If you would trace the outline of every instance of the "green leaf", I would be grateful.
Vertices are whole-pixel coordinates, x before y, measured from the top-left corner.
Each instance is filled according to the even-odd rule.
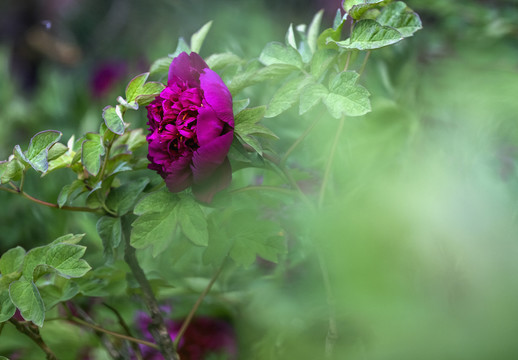
[[[129,103],[133,102],[136,98],[139,93],[139,90],[142,88],[149,76],[149,72],[138,75],[131,80],[128,84],[125,91],[126,101]]]
[[[63,243],[49,246],[46,255],[46,259],[45,264],[53,268],[62,276],[66,278],[76,278],[81,277],[87,273],[91,268],[86,261],[81,258],[86,250],[85,246]]]
[[[397,1],[386,6],[382,11],[380,15],[376,20],[379,23],[384,26],[389,26],[397,29],[401,33],[403,37],[408,37],[413,35],[418,30],[422,29],[422,24],[418,14],[414,12],[403,2]]]
[[[144,248],[150,245],[163,248],[172,240],[177,224],[177,217],[175,209],[177,207],[171,207],[166,210],[167,211],[146,213],[137,218],[132,224],[132,228],[130,241],[132,246],[138,249]]]
[[[257,107],[245,109],[237,114],[235,117],[235,123],[236,127],[237,125],[245,123],[254,124],[261,120],[263,118],[266,111],[266,107],[264,106],[260,106],[258,107]]]
[[[328,95],[329,91],[326,87],[319,83],[311,83],[302,89],[300,99],[299,114],[301,115],[307,112],[317,105],[321,99]]]
[[[343,41],[328,40],[343,48],[348,49],[369,50],[381,48],[401,41],[403,37],[401,33],[392,27],[383,26],[374,20],[366,19],[357,22],[354,27],[350,38]]]
[[[160,75],[167,76],[169,69],[170,66],[172,62],[172,58],[168,56],[169,57],[166,57],[160,58],[153,62],[153,63],[150,68],[150,75]]]
[[[29,145],[28,150],[25,156],[29,164],[37,171],[44,173],[48,170],[48,150],[61,138],[62,134],[61,132],[52,130],[47,130],[38,133],[31,138]]]
[[[205,24],[195,33],[191,36],[190,47],[193,52],[199,53],[206,36],[208,33],[212,25],[212,21],[210,21]]]
[[[369,10],[374,8],[381,7],[393,0],[344,0],[344,9],[353,19],[357,20],[361,19],[364,14]]]
[[[22,267],[25,255],[25,251],[22,247],[18,246],[17,247],[10,249],[3,254],[0,259],[0,272],[2,276],[6,276],[12,273],[20,272]]]
[[[292,47],[295,49],[297,49],[297,43],[296,45],[295,35],[293,29],[293,24],[290,24],[290,25],[285,36],[285,42],[287,46],[291,46]]]
[[[123,215],[131,210],[135,202],[140,194],[144,189],[149,182],[149,179],[145,178],[138,181],[130,182],[123,185],[119,187],[112,189],[106,200],[106,205],[118,215]]]
[[[9,293],[12,303],[19,309],[22,316],[26,321],[31,321],[39,327],[43,326],[45,314],[45,309],[43,301],[35,284],[27,279],[21,279],[10,284]]]
[[[85,235],[86,234],[66,234],[56,239],[48,245],[63,244],[76,244],[80,242]]]
[[[122,237],[122,229],[121,224],[120,217],[115,217],[103,216],[97,221],[96,228],[100,238],[101,238],[103,245],[105,259],[106,259],[109,264],[113,261],[114,254],[114,250],[118,247],[121,241]]]
[[[191,52],[191,50],[189,46],[183,38],[184,37],[179,37],[177,47],[174,53],[170,54],[169,53],[169,57],[173,58],[177,57],[180,53],[184,52],[189,53]]]
[[[87,140],[84,141],[82,145],[82,156],[81,160],[87,172],[96,177],[100,170],[101,166],[101,156],[105,154],[105,150],[103,145],[99,134],[91,133],[87,133]]]
[[[37,247],[30,250],[25,256],[22,271],[23,276],[29,281],[35,280],[34,271],[36,267],[42,264],[45,264],[47,247],[42,245],[41,247]]]
[[[4,184],[14,180],[15,181],[20,179],[22,174],[25,167],[18,159],[15,158],[7,162],[0,163],[0,184]]]
[[[282,113],[287,110],[296,103],[299,98],[302,89],[311,79],[305,76],[300,76],[293,79],[286,83],[280,88],[276,91],[271,100],[268,106],[268,108],[264,116],[264,117],[269,118],[274,117]]]
[[[85,183],[81,180],[76,180],[70,184],[65,185],[60,192],[58,196],[57,203],[60,208],[65,205],[70,198],[73,198],[73,195],[83,189]]]
[[[363,115],[371,111],[371,107],[369,99],[370,93],[363,87],[355,83],[360,76],[355,72],[351,71],[346,71],[338,74],[330,83],[329,89],[330,93],[323,99],[324,104],[327,106],[328,110],[333,117],[338,118],[345,116],[358,116]]]
[[[60,157],[68,151],[70,149],[65,145],[61,143],[57,142],[49,148],[47,157],[48,161],[51,161],[56,159]]]
[[[153,192],[147,195],[140,200],[135,207],[133,211],[135,215],[142,215],[146,213],[157,212],[161,213],[166,212],[170,209],[175,207],[179,200],[177,195],[170,192],[167,188],[163,188],[163,189]]]
[[[141,106],[150,104],[156,97],[156,96],[160,94],[165,87],[162,83],[158,82],[148,82],[140,89],[136,99],[137,104]]]
[[[311,53],[315,53],[317,48],[317,42],[319,34],[320,27],[324,11],[325,10],[319,10],[314,16],[311,23],[310,23],[307,34],[307,42],[309,47],[311,51]]]
[[[319,36],[317,40],[317,45],[318,49],[338,49],[338,46],[332,42],[329,42],[330,40],[335,41],[339,41],[341,37],[342,30],[345,22],[346,16],[344,16],[333,28],[329,28],[324,30]],[[338,14],[338,9],[337,14]]]
[[[247,98],[246,99],[236,100],[233,101],[233,114],[237,114],[244,110],[249,104],[251,99]]]
[[[222,53],[214,54],[208,57],[205,61],[210,68],[214,70],[222,69],[230,65],[241,63],[242,59],[238,56],[229,52],[225,52],[227,53]]]
[[[117,107],[110,106],[106,106],[103,110],[102,116],[107,127],[109,129],[114,133],[118,135],[122,135],[125,129],[125,125],[120,105],[115,106]]]
[[[178,222],[183,233],[194,245],[201,246],[208,246],[208,239],[207,222],[205,216],[199,204],[190,196],[182,196],[177,208]]]
[[[310,71],[313,76],[318,79],[324,74],[333,63],[337,57],[338,53],[336,50],[330,49],[319,49],[313,56],[310,67]]]
[[[301,56],[297,50],[290,46],[285,46],[284,44],[277,42],[269,42],[266,46],[261,53],[259,57],[259,61],[265,65],[281,64],[294,66],[299,68],[303,68],[303,62]]]
[[[12,302],[9,296],[9,292],[7,291],[0,291],[0,323],[4,322],[8,320],[15,314],[16,308],[14,304]]]
[[[46,284],[38,288],[39,292],[44,302],[45,309],[49,310],[50,309],[59,303],[69,300],[79,293],[79,288],[78,284],[68,279],[63,279],[63,281],[59,281],[58,284]]]

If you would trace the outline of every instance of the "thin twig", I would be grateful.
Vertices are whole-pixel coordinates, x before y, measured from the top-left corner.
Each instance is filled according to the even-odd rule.
[[[211,279],[208,285],[200,295],[186,318],[183,323],[174,341],[174,346],[177,350],[181,339],[188,327],[197,310],[219,276],[225,265],[227,257],[225,259]]]
[[[71,206],[67,206],[65,205],[61,207],[57,204],[47,202],[33,197],[25,192],[19,192],[19,194],[28,199],[34,202],[48,207],[60,209],[69,211],[82,212],[94,212],[94,213],[98,212],[103,209],[99,208],[77,207]]]
[[[128,336],[133,337],[133,335],[129,327],[119,312],[113,307],[103,302],[102,304],[107,308],[114,313],[117,318],[120,325],[124,330]],[[130,342],[131,345],[136,355],[138,360],[142,360],[142,354],[140,349],[136,342]]]
[[[0,190],[15,194],[18,194],[18,192],[14,190],[10,189],[0,186]]]
[[[250,191],[269,191],[282,193],[287,194],[292,194],[293,190],[286,188],[277,187],[271,186],[264,186],[260,185],[262,186],[248,186],[236,189],[229,191],[229,193],[233,193],[233,194]]]
[[[365,69],[366,65],[367,62],[371,53],[370,49],[366,54],[363,62],[359,73],[359,76],[360,78],[363,73]]]
[[[30,338],[33,342],[37,344],[40,348],[46,355],[46,360],[57,360],[57,358],[50,348],[47,345],[42,338],[37,330],[35,331],[31,328],[29,324],[22,324],[14,318],[8,320],[15,326],[17,330]]]
[[[309,134],[319,121],[321,117],[317,117],[316,119],[305,131],[290,147],[283,156],[280,161],[280,165],[284,165],[288,157],[291,153]]]
[[[131,246],[129,232],[129,227],[130,225],[127,219],[123,217],[122,219],[125,243],[125,252],[124,259],[129,266],[135,278],[139,284],[142,292],[142,298],[151,316],[151,322],[148,328],[153,338],[157,343],[161,353],[164,357],[164,360],[179,360],[179,357],[175,350],[172,340],[166,326],[156,299],[152,290],[151,286],[137,260],[135,249]]]

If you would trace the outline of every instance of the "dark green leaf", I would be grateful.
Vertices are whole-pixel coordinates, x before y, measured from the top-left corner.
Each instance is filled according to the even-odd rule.
[[[12,303],[19,309],[22,316],[26,321],[31,321],[39,327],[43,326],[45,314],[45,309],[43,301],[36,286],[33,282],[22,278],[20,280],[13,282],[10,286],[9,293]]]
[[[205,24],[195,33],[191,36],[191,45],[190,47],[193,52],[199,53],[206,36],[208,33],[211,27],[212,23],[212,21],[210,21]]]
[[[0,291],[0,323],[4,322],[10,319],[14,314],[16,310],[15,306],[12,302],[10,298],[9,293],[8,291]]]
[[[330,93],[323,99],[324,103],[333,117],[338,118],[345,116],[359,116],[368,113],[371,109],[369,98],[370,94],[364,87],[356,84],[356,82],[359,76],[356,72],[350,71],[346,71],[338,74],[330,83],[329,89]]]
[[[147,247],[152,244],[155,247],[165,248],[169,242],[173,240],[173,236],[177,225],[177,213],[174,206],[166,211],[159,212],[145,213],[134,221],[132,225],[133,226],[131,234],[131,245],[138,249]]]
[[[347,49],[369,50],[376,49],[396,43],[402,40],[403,38],[402,34],[394,28],[386,26],[383,26],[374,20],[366,19],[357,22],[353,28],[353,31],[350,38],[343,41],[338,41],[330,40],[330,42],[336,43],[339,47]]]
[[[106,201],[106,205],[118,215],[123,215],[132,209],[135,202],[140,194],[144,189],[149,182],[149,179],[145,178],[138,181],[130,182],[123,185],[119,187],[112,189]]]
[[[303,62],[301,56],[297,50],[290,46],[285,46],[284,44],[277,42],[269,42],[263,50],[258,59],[266,66],[276,64],[280,64],[291,65],[299,68],[303,68]]]
[[[49,310],[50,309],[59,303],[69,300],[79,293],[79,285],[69,279],[63,279],[58,282],[58,284],[46,284],[39,287],[39,292],[44,302],[45,309]]]
[[[73,198],[74,194],[78,192],[83,189],[84,185],[83,181],[79,180],[76,180],[70,184],[65,185],[60,192],[58,196],[57,202],[59,207],[61,207],[66,204],[69,199]]]
[[[97,231],[103,243],[104,255],[109,264],[113,261],[114,251],[119,245],[121,241],[122,235],[122,231],[121,222],[119,217],[114,217],[102,216],[98,221],[96,225]]]
[[[154,192],[147,195],[140,200],[135,207],[133,211],[135,215],[142,215],[146,213],[157,212],[161,213],[166,212],[175,207],[179,200],[177,195],[172,193],[165,188]]]

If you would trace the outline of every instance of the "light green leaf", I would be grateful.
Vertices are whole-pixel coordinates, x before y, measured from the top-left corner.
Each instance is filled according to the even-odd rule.
[[[99,134],[91,133],[87,133],[87,140],[84,141],[82,145],[82,155],[81,160],[85,168],[91,175],[95,176],[99,173],[101,166],[101,156],[105,155],[105,150],[103,145]]]
[[[198,246],[208,246],[208,239],[207,222],[204,214],[199,204],[195,202],[193,198],[189,196],[182,196],[177,208],[178,222],[183,233],[192,243]]]
[[[251,99],[247,98],[246,99],[236,100],[233,101],[233,114],[237,114],[244,110],[249,104]]]
[[[245,123],[254,124],[261,120],[263,118],[266,111],[266,107],[264,106],[260,106],[258,107],[257,107],[245,109],[237,114],[235,117],[235,123],[236,127],[237,125]]]
[[[120,217],[115,217],[103,216],[97,221],[96,228],[98,233],[103,243],[104,255],[107,261],[107,262],[111,263],[113,261],[114,253],[114,249],[118,247],[121,241],[122,237],[122,229],[121,224]]]
[[[307,34],[307,39],[308,45],[311,51],[311,53],[315,53],[317,48],[317,41],[324,10],[319,10],[314,16],[310,25],[309,26]]]
[[[69,279],[63,279],[63,281],[59,281],[58,284],[46,284],[38,288],[39,292],[44,302],[45,309],[49,310],[50,309],[59,303],[69,300],[79,293],[79,285]]]
[[[22,247],[18,246],[17,247],[10,249],[3,254],[0,259],[0,272],[2,276],[6,276],[12,273],[20,272],[22,267],[25,255],[25,251]]]
[[[137,104],[141,106],[150,104],[156,97],[156,96],[160,94],[165,87],[162,83],[158,82],[147,82],[139,91],[137,97],[136,95],[136,100]]]
[[[109,129],[114,133],[118,135],[122,135],[125,129],[125,125],[120,107],[118,104],[116,107],[110,106],[106,106],[103,110],[102,116],[107,127]]]
[[[45,314],[45,309],[43,301],[36,286],[33,282],[22,278],[20,280],[13,282],[10,286],[9,293],[12,303],[19,309],[22,316],[26,321],[31,321],[39,327],[43,326]]]
[[[396,43],[402,40],[403,38],[402,34],[394,28],[386,26],[383,26],[374,20],[366,19],[357,22],[353,28],[353,31],[350,38],[343,41],[338,41],[330,40],[328,41],[334,43],[342,48],[348,49],[369,50],[376,49]]]
[[[147,247],[150,245],[158,246],[165,248],[169,242],[173,240],[173,236],[177,225],[177,216],[174,206],[166,211],[158,212],[146,213],[137,218],[132,224],[132,229],[130,241],[132,246],[138,249]]]
[[[364,14],[369,10],[374,8],[381,7],[393,0],[344,0],[344,9],[353,19],[357,20],[361,19]]]
[[[291,65],[299,68],[303,68],[303,62],[301,56],[297,50],[290,46],[285,46],[284,44],[277,42],[269,42],[266,46],[261,53],[258,60],[266,66],[270,65],[277,64]]]
[[[264,117],[269,118],[274,117],[282,113],[287,110],[296,103],[300,96],[300,93],[302,89],[306,84],[312,80],[308,77],[304,76],[299,76],[286,83],[280,88],[276,91],[271,100],[268,106],[268,108],[264,116]]]
[[[310,67],[310,71],[313,76],[318,79],[326,72],[333,63],[337,57],[338,53],[336,50],[330,49],[319,49],[313,56]]]
[[[292,47],[295,49],[297,49],[297,43],[296,45],[295,35],[293,29],[293,24],[290,24],[290,25],[285,36],[285,42],[287,46],[291,46]]]
[[[306,86],[302,89],[300,99],[299,114],[301,115],[307,112],[317,105],[321,99],[328,95],[328,91],[326,87],[319,83],[311,83]]]
[[[42,245],[41,247],[37,247],[30,250],[25,256],[22,271],[23,276],[29,281],[35,280],[34,269],[35,271],[36,267],[42,264],[45,264],[47,247]]]
[[[336,24],[334,24],[333,28],[329,28],[324,30],[318,37],[317,42],[317,49],[338,49],[338,46],[329,40],[335,41],[339,41],[341,37],[342,29],[345,22],[346,16],[342,17],[344,18],[337,17],[341,20]],[[339,10],[336,12],[338,16],[338,14]]]
[[[142,215],[146,213],[155,212],[161,213],[166,212],[175,207],[179,200],[177,195],[172,193],[165,188],[154,192],[147,195],[140,200],[135,207],[133,211],[135,215]]]
[[[67,234],[60,237],[56,239],[48,245],[63,244],[76,244],[80,242],[85,235],[84,233],[82,234]]]
[[[191,36],[190,47],[191,47],[191,51],[198,53],[199,53],[206,36],[208,33],[212,25],[212,21],[210,21],[205,24],[195,33]]]
[[[58,142],[62,135],[62,133],[58,131],[51,130],[47,130],[36,134],[32,138],[29,144],[28,150],[25,156],[30,165],[37,171],[44,173],[48,170],[48,152],[49,148],[57,142]]]
[[[137,96],[139,93],[139,91],[145,83],[149,76],[149,72],[135,76],[127,85],[125,93],[127,102],[130,103],[135,100]]]
[[[169,57],[173,58],[177,57],[180,53],[185,52],[189,54],[191,51],[190,47],[189,46],[186,42],[183,37],[179,37],[177,47],[174,53],[170,54],[169,53]]]
[[[56,159],[60,157],[68,151],[70,149],[65,145],[61,143],[57,142],[49,148],[47,157],[48,161],[51,161]]]
[[[0,323],[4,322],[10,319],[14,314],[16,310],[15,306],[12,302],[10,298],[9,293],[8,291],[0,291]]]
[[[299,71],[291,65],[281,64],[274,64],[267,66],[257,70],[254,74],[250,76],[249,80],[251,85],[265,81],[276,79],[279,79],[286,76],[291,73],[295,70]]]
[[[409,8],[407,6],[404,2],[398,1],[387,5],[382,11],[380,15],[376,20],[379,23],[384,26],[389,26],[395,28],[405,37],[411,36],[417,31],[422,29],[422,24],[418,15]]]
[[[81,258],[86,250],[85,246],[63,243],[49,246],[46,255],[46,259],[45,264],[53,268],[62,276],[66,278],[70,277],[75,278],[81,277],[88,272],[91,268],[86,261]]]
[[[15,180],[15,181],[20,179],[24,169],[23,164],[17,159],[15,158],[7,162],[0,163],[0,184],[10,183],[8,182]]]
[[[169,69],[170,66],[172,62],[172,58],[168,56],[169,57],[166,57],[160,58],[153,62],[153,63],[150,68],[150,75],[163,75],[167,76]]]
[[[371,111],[371,107],[369,99],[370,93],[363,87],[356,84],[356,82],[359,76],[356,72],[350,71],[346,71],[338,74],[330,83],[329,89],[330,93],[322,100],[333,117],[338,118],[345,116],[358,116],[363,115]]]
[[[221,69],[225,68],[226,66],[236,64],[242,62],[242,59],[238,56],[229,52],[225,52],[227,53],[222,53],[214,54],[208,57],[205,61],[210,68],[214,70]]]
[[[112,189],[106,200],[106,204],[110,209],[114,211],[119,215],[123,215],[132,209],[135,202],[140,194],[144,189],[149,182],[149,179],[145,178],[138,181],[130,182],[123,185],[119,187]]]

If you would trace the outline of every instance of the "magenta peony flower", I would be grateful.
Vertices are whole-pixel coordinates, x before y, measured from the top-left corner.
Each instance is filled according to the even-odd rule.
[[[184,52],[172,60],[170,67],[167,86],[147,108],[149,131],[147,138],[149,145],[148,159],[150,160],[149,168],[158,172],[164,179],[170,191],[179,192],[191,186],[194,194],[199,201],[210,202],[215,193],[227,187],[231,180],[231,170],[227,155],[233,139],[234,123],[231,94],[219,76],[211,70],[199,55],[193,52],[189,55]]]

